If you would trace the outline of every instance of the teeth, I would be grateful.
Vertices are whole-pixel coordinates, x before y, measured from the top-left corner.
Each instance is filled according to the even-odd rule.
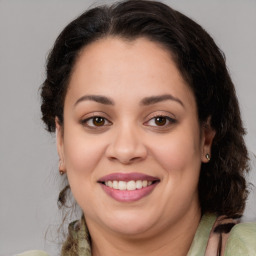
[[[113,180],[115,181],[107,181],[106,180],[105,185],[111,188],[113,188],[119,190],[128,190],[130,191],[138,189],[144,188],[151,185],[152,183],[152,181],[143,180],[138,180],[136,181],[132,180],[127,182],[125,181],[119,181]]]
[[[128,190],[135,190],[136,189],[136,185],[135,181],[132,180],[132,181],[127,182],[127,187],[126,185],[127,189]]]
[[[118,187],[118,181],[113,181],[113,187],[114,189],[118,189],[119,185]]]
[[[112,187],[113,187],[112,181],[107,181],[107,186]]]
[[[136,189],[141,189],[142,187],[142,181],[141,180],[137,180],[136,183]]]
[[[146,187],[148,182],[145,180],[143,181],[142,182],[142,187]]]
[[[127,183],[124,181],[119,181],[118,186],[119,190],[126,190],[127,188]]]

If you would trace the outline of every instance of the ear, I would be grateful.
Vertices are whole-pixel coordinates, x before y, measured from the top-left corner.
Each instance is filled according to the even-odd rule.
[[[63,128],[60,124],[58,117],[55,117],[56,135],[56,142],[57,150],[59,157],[59,171],[61,172],[65,172],[65,166],[64,149],[63,132]]]
[[[203,123],[202,128],[201,141],[202,139],[201,150],[202,154],[201,155],[201,161],[204,163],[206,163],[210,161],[211,155],[211,149],[213,140],[215,136],[216,132],[211,126],[211,117],[208,117],[207,121]]]

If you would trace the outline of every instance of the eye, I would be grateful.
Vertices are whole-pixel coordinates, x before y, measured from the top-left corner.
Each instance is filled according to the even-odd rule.
[[[162,116],[159,116],[154,118],[155,120],[154,121],[157,126],[163,126],[168,122],[167,118]]]
[[[168,116],[165,116],[160,115],[156,116],[152,118],[148,121],[145,124],[149,126],[158,127],[166,127],[170,125],[175,123],[176,121],[176,120]]]
[[[106,119],[106,118],[99,116],[94,116],[92,117],[91,117],[81,121],[82,125],[86,126],[90,128],[98,128],[107,126],[111,125],[111,122]]]

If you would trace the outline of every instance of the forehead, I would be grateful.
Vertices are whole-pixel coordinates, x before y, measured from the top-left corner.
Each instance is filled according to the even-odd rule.
[[[126,40],[116,37],[108,37],[92,43],[81,50],[76,62],[70,79],[69,90],[74,97],[80,97],[81,93],[88,94],[102,94],[106,95],[125,94],[129,95],[133,92],[134,98],[141,96],[147,96],[171,93],[181,97],[190,95],[190,99],[185,100],[191,100],[191,90],[183,78],[172,58],[171,53],[158,43],[153,42],[145,38],[140,38],[133,40]]]

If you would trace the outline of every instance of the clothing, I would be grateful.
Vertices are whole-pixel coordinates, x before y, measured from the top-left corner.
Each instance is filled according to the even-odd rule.
[[[220,217],[217,219],[215,215],[207,214],[202,217],[187,256],[218,256],[218,248],[222,244],[223,248],[225,245],[225,252],[219,255],[228,256],[256,256],[256,223],[242,223],[236,224],[236,220]],[[72,256],[76,255],[81,256],[91,256],[89,237],[89,235],[83,218],[82,220],[71,223],[69,227],[69,237],[63,246],[62,256]],[[17,256],[47,256],[47,254],[43,254],[40,252],[33,251],[33,254],[26,252]]]
[[[256,256],[256,223],[242,223],[236,224],[236,221],[231,219],[226,219],[220,218],[216,219],[216,216],[212,215],[204,215],[201,220],[195,235],[191,246],[187,256],[219,256],[217,255],[226,256]],[[222,224],[227,225],[231,224],[232,226],[231,230],[226,234],[223,232],[218,233],[214,231],[217,226]],[[226,235],[226,244],[222,254],[218,254],[217,250],[219,243],[219,236],[224,237],[223,243]]]
[[[27,251],[23,253],[15,255],[16,256],[49,256],[46,252],[37,250],[30,250],[32,251]]]

